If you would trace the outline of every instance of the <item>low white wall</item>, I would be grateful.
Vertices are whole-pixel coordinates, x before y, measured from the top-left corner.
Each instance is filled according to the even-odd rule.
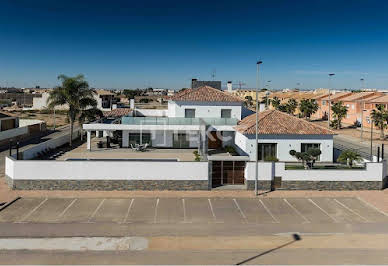
[[[274,168],[274,163],[270,162],[259,162],[258,165],[258,179],[261,180],[272,180],[274,176],[275,173]],[[248,180],[255,180],[255,163],[253,162],[248,162],[246,163],[245,174],[245,179]]]
[[[168,110],[166,109],[135,109],[136,111],[136,116],[142,115],[140,116],[161,117],[167,117],[168,114]]]
[[[382,181],[385,176],[385,162],[383,163],[366,163],[366,168],[359,170],[348,169],[340,170],[323,170],[285,170],[285,163],[276,163],[275,170],[275,176],[281,176],[283,181]]]
[[[306,170],[285,170],[285,163],[281,162],[277,163],[267,162],[259,162],[258,167],[258,180],[272,180],[273,176],[278,176],[282,177],[282,181],[382,181],[386,175],[386,163],[366,163],[366,168],[359,170],[348,169],[340,170],[329,169],[327,170],[322,169]],[[247,162],[245,170],[245,180],[255,180],[255,162]]]
[[[23,127],[36,124],[45,123],[41,120],[33,119],[20,119],[19,122],[19,127]]]
[[[5,131],[1,131],[0,134],[0,141],[7,139],[16,137],[21,135],[28,134],[28,127],[17,127],[19,128],[10,129]]]
[[[63,145],[69,142],[69,133],[59,137],[43,142],[23,151],[22,152],[22,157],[24,160],[28,160],[33,158],[37,156],[38,153],[43,151],[46,149],[53,149]],[[74,130],[73,136],[73,140],[79,137],[79,128],[78,130]]]
[[[153,161],[148,162],[130,161],[32,161],[16,160],[6,156],[6,175],[15,180],[208,180],[208,162],[157,162]]]

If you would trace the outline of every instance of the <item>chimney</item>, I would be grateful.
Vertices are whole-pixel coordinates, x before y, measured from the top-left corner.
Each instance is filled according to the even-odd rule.
[[[232,81],[228,81],[227,84],[227,90],[228,92],[232,92]]]

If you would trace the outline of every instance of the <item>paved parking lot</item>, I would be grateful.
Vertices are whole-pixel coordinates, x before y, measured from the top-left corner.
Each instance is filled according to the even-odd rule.
[[[372,206],[357,198],[267,198],[263,199],[233,198],[136,198],[129,199],[56,198],[21,198],[0,212],[0,222],[7,223],[113,223],[124,224],[128,223],[169,224],[202,224],[216,223],[251,224],[313,224],[348,223],[381,223],[388,222],[388,216]]]

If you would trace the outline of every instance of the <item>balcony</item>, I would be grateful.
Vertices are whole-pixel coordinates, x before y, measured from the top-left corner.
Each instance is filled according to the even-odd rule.
[[[122,117],[121,122],[122,124],[131,125],[215,125],[228,125],[232,126],[237,125],[238,120],[234,118],[180,118],[172,117],[174,118],[162,117]]]

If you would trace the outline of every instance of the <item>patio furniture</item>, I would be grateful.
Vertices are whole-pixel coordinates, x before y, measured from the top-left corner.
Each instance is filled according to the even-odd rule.
[[[136,143],[134,148],[133,144],[130,144],[132,150],[135,151],[139,151],[139,149]]]
[[[99,148],[103,148],[103,142],[101,141],[100,140],[97,144],[98,149]]]

